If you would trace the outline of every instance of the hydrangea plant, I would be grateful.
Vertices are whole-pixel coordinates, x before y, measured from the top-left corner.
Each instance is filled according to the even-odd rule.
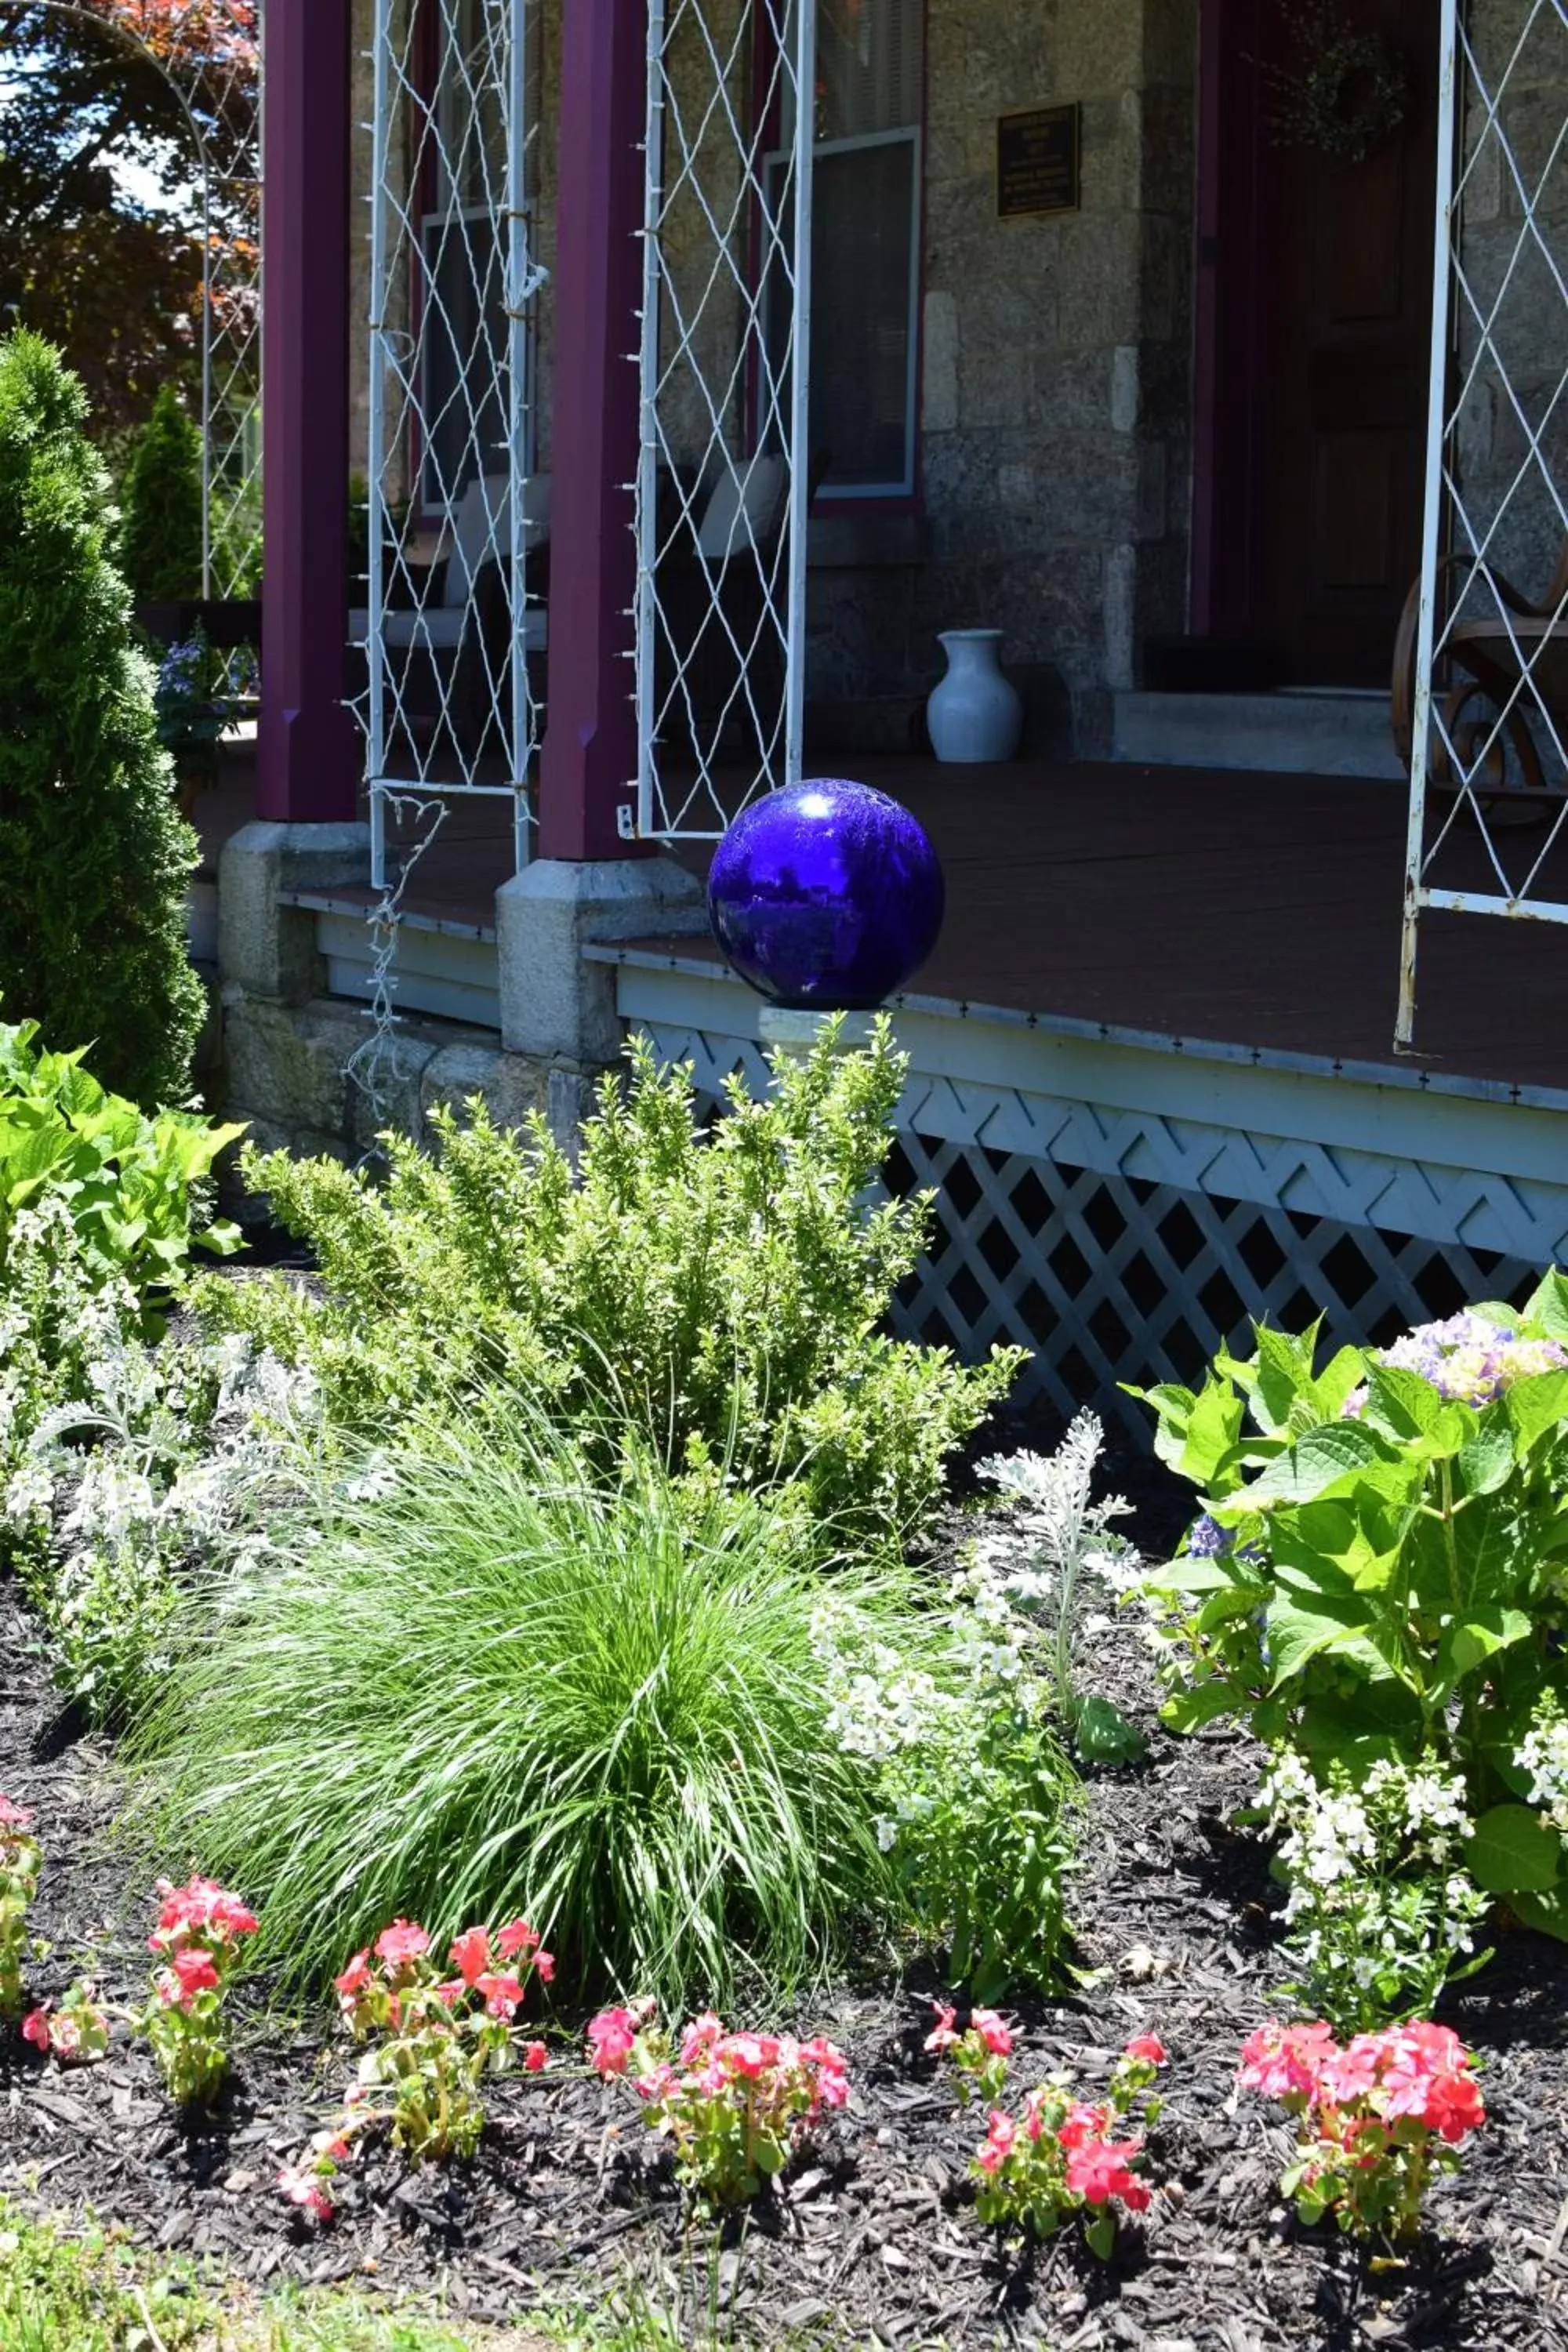
[[[1198,1391],[1171,1384],[1152,1391],[1161,1457],[1200,1489],[1202,1513],[1182,1556],[1147,1580],[1168,1676],[1167,1721],[1187,1729],[1225,1715],[1244,1715],[1265,1740],[1295,1745],[1322,1781],[1337,1760],[1360,1777],[1381,1758],[1458,1772],[1474,1827],[1463,1848],[1464,1868],[1534,1927],[1568,1936],[1568,1850],[1542,1790],[1552,1724],[1568,1691],[1568,1280],[1552,1271],[1522,1308],[1487,1305],[1412,1332],[1382,1351],[1345,1348],[1320,1365],[1317,1326],[1299,1339],[1259,1328],[1252,1359],[1223,1354]]]

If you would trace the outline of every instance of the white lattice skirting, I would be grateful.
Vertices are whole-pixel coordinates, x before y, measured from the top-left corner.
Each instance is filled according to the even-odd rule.
[[[1249,1316],[1296,1328],[1321,1313],[1332,1339],[1370,1340],[1478,1297],[1511,1296],[1568,1249],[1568,1104],[1432,1084],[1398,1069],[1360,1070],[1057,1024],[975,1015],[930,1004],[899,1012],[896,1027],[913,1061],[889,1181],[937,1192],[937,1239],[897,1307],[900,1328],[974,1355],[997,1341],[1017,1341],[1035,1351],[1025,1384],[1065,1410],[1089,1401],[1141,1422],[1116,1383],[1194,1376],[1222,1342],[1242,1337]],[[603,950],[618,963],[622,1014],[650,1033],[664,1058],[691,1062],[700,1091],[711,1097],[734,1068],[759,1087],[767,1078],[752,1000],[738,986],[679,958]]]

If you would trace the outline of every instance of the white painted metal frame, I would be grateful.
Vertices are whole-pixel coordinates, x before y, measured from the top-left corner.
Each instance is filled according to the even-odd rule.
[[[1545,439],[1568,395],[1568,251],[1553,247],[1554,215],[1568,187],[1568,116],[1561,121],[1540,168],[1529,170],[1510,131],[1509,106],[1555,43],[1552,64],[1559,89],[1568,79],[1568,0],[1526,0],[1517,35],[1490,71],[1479,50],[1487,9],[1468,21],[1464,0],[1440,0],[1440,80],[1436,236],[1426,469],[1400,992],[1394,1042],[1406,1050],[1415,1044],[1419,921],[1427,909],[1568,924],[1568,905],[1544,888],[1548,861],[1568,833],[1568,794],[1542,835],[1508,836],[1495,817],[1521,791],[1510,749],[1521,741],[1553,770],[1553,784],[1568,784],[1568,745],[1536,673],[1548,638],[1525,631],[1512,596],[1503,593],[1497,541],[1531,499],[1542,503],[1568,540],[1568,484],[1556,479]],[[1468,478],[1461,436],[1468,403],[1495,387],[1525,449],[1510,482],[1480,494]],[[1517,382],[1508,362],[1510,304],[1544,296],[1561,304],[1557,346],[1564,360],[1551,386]],[[1499,282],[1490,287],[1467,246],[1467,205],[1495,166],[1503,202],[1516,203],[1518,230]],[[1450,661],[1457,632],[1479,620],[1506,638],[1517,682],[1500,701],[1479,689]],[[1436,878],[1442,853],[1474,824],[1496,888],[1455,887]],[[1549,630],[1568,626],[1568,594],[1549,619]],[[1522,265],[1538,274],[1533,298]]]
[[[718,33],[700,0],[649,0],[635,646],[638,736],[637,829],[644,838],[714,838],[756,793],[801,780],[804,736],[806,528],[809,496],[810,278],[816,9],[762,0],[755,28],[771,48],[765,90],[752,86],[752,0],[736,0],[729,30]],[[779,461],[786,467],[781,548],[765,552],[746,517],[746,503]],[[764,131],[777,110],[794,122],[792,201],[785,218],[770,200]],[[737,673],[716,716],[694,704],[692,638],[705,636]],[[723,594],[726,569],[754,565],[761,615],[752,637],[737,633]],[[769,353],[763,307],[774,271],[782,271],[791,302],[791,331],[783,354]],[[702,546],[702,525],[716,490],[735,497],[742,509],[721,557]],[[680,215],[700,217],[709,247],[685,275],[671,256]],[[683,394],[701,416],[701,446],[682,447],[673,407]],[[687,572],[686,624],[674,620],[668,571],[672,555]],[[737,186],[714,207],[703,178],[712,169],[735,174]],[[739,720],[747,739],[739,769],[728,772],[727,727]],[[782,709],[772,709],[763,680],[778,656],[783,679]],[[671,501],[661,495],[661,472],[683,466],[689,478]],[[729,308],[741,320],[738,346],[726,340],[720,314]],[[700,616],[691,627],[692,588]]]
[[[461,54],[462,0],[423,0],[440,53],[435,91],[422,86],[416,46],[422,10],[411,0],[374,0],[373,26],[368,569],[363,625],[368,683],[364,716],[374,887],[394,888],[389,818],[402,805],[437,821],[449,801],[502,797],[511,803],[515,866],[530,860],[531,775],[542,717],[529,685],[528,650],[545,645],[546,614],[528,601],[525,558],[530,533],[533,310],[544,276],[531,256],[528,152],[535,132],[529,42],[531,0],[481,0],[482,56]],[[456,387],[468,421],[460,454],[429,503],[442,526],[438,546],[419,543],[423,498],[438,417],[430,415],[426,337],[444,317],[426,232],[433,223],[466,250],[490,231],[504,257],[505,369],[496,369],[483,347],[474,356],[474,378]],[[457,170],[472,122],[453,118],[441,79],[455,57],[459,110],[494,109],[501,154],[481,154],[482,200],[465,202]],[[481,627],[479,577],[488,564],[500,566],[507,644],[485,644]],[[504,448],[484,445],[480,419],[499,405],[506,421]],[[434,214],[424,200],[433,173],[444,202]],[[475,278],[475,310],[482,307],[484,285]]]

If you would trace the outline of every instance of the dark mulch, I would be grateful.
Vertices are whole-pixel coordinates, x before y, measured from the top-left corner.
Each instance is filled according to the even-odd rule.
[[[965,2160],[979,2137],[921,2052],[930,2009],[915,1990],[847,1990],[814,2015],[851,2053],[856,2095],[817,2153],[736,2242],[685,2228],[676,2195],[619,2096],[581,2080],[509,2081],[496,2087],[491,2124],[474,2166],[405,2177],[388,2155],[368,2157],[334,2229],[317,2238],[292,2221],[271,2187],[276,2165],[300,2149],[343,2061],[325,2025],[288,2037],[256,2019],[245,2029],[232,2093],[212,2120],[188,2131],[173,2123],[144,2051],[119,2046],[109,2063],[73,2074],[41,2065],[12,2038],[0,2057],[0,2193],[125,2221],[142,2238],[255,2282],[338,2280],[442,2291],[454,2314],[503,2320],[542,2297],[595,2297],[631,2269],[668,2308],[673,2281],[718,2294],[743,2337],[897,2345],[1048,2343],[1053,2352],[1436,2346],[1515,2352],[1568,2346],[1568,1973],[1559,1948],[1520,1936],[1451,2013],[1484,2056],[1490,2125],[1431,2204],[1432,2232],[1405,2266],[1376,2269],[1331,2236],[1300,2231],[1274,2194],[1286,2140],[1260,2102],[1234,2095],[1236,2053],[1274,1981],[1268,1883],[1258,1850],[1226,1825],[1256,1780],[1256,1751],[1218,1731],[1184,1743],[1155,1735],[1148,1767],[1097,1781],[1089,1793],[1076,1910],[1096,1980],[1080,1997],[1026,2010],[1020,2084],[1068,2061],[1095,2087],[1127,2034],[1155,2026],[1171,2049],[1170,2099],[1151,2152],[1168,2190],[1103,2268],[1068,2232],[1030,2258],[1010,2254],[975,2224],[965,2185]],[[50,1993],[88,1965],[115,1999],[132,2000],[142,1980],[148,1909],[102,1842],[115,1801],[107,1750],[58,1718],[20,1605],[0,1584],[0,1790],[35,1807],[47,1852],[39,1927],[56,1947],[37,1979]],[[1119,1631],[1100,1668],[1112,1695],[1147,1718],[1152,1698],[1145,1666]]]

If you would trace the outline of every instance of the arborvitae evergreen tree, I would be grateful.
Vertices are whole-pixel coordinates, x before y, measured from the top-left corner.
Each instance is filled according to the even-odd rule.
[[[90,1045],[87,1063],[101,1083],[148,1106],[185,1097],[204,995],[186,952],[186,897],[198,844],[176,808],[171,763],[157,741],[151,667],[131,644],[129,592],[105,551],[110,514],[105,474],[85,434],[86,394],[52,346],[25,331],[0,341],[0,998],[6,1018],[37,1017],[50,1046]]]
[[[125,477],[121,559],[133,598],[138,604],[194,599],[202,593],[203,561],[202,438],[170,384],[160,390]]]

